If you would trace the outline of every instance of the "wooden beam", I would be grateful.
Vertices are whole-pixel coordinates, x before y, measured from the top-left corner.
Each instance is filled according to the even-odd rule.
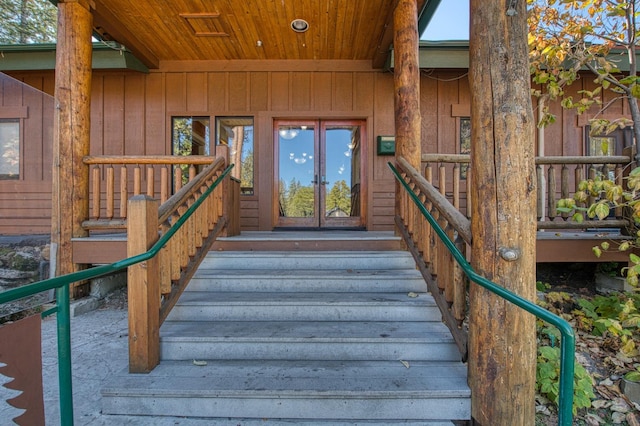
[[[73,263],[71,239],[75,237],[85,237],[87,233],[82,226],[82,222],[88,218],[89,208],[89,169],[83,162],[83,157],[89,154],[90,136],[91,70],[92,48],[91,40],[92,28],[92,16],[86,4],[74,1],[59,1],[58,6],[58,38],[56,58],[55,93],[56,105],[54,123],[53,170],[52,183],[52,250],[56,251],[56,274],[61,275],[73,272],[79,268]]]
[[[155,69],[159,68],[159,60],[156,55],[139,40],[128,28],[124,27],[110,10],[104,6],[103,2],[97,2],[93,12],[94,18],[95,29],[105,40],[116,41],[124,46],[132,52],[134,56],[151,69]]]
[[[526,19],[526,2],[506,2],[502,0],[470,0],[470,67],[472,138],[471,150],[472,168],[472,265],[479,274],[530,300],[535,299],[536,199],[536,177],[534,160],[535,124],[531,102]],[[536,346],[535,317],[474,283],[470,286],[469,379],[472,395],[472,424],[498,426],[531,425],[535,416],[535,388]]]

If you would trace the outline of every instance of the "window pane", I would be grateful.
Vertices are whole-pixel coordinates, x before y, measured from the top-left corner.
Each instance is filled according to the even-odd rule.
[[[194,117],[187,116],[183,117],[172,117],[172,154],[181,156],[198,155],[209,155],[210,137],[210,121],[209,117]],[[187,183],[189,174],[189,165],[183,164],[184,165],[174,166],[173,175],[175,178],[175,167],[182,168],[182,184]],[[197,166],[198,173],[202,168],[202,166]]]
[[[460,118],[460,154],[470,154],[471,150],[471,125],[470,118]],[[468,164],[462,164],[460,170],[460,179],[467,179]]]
[[[0,120],[0,145],[1,149],[0,162],[0,180],[19,179],[19,156],[20,148],[19,144],[20,128],[19,120]]]
[[[216,145],[229,146],[230,156],[230,162],[235,165],[231,172],[232,176],[240,180],[241,184],[241,194],[246,195],[254,195],[254,155],[253,132],[253,117],[218,117],[216,120]]]

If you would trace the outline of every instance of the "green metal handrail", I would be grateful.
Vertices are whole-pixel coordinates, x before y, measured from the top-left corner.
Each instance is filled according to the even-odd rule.
[[[395,176],[409,194],[414,202],[470,280],[541,319],[557,327],[562,335],[561,344],[560,379],[559,387],[558,424],[562,426],[570,426],[572,422],[572,416],[574,380],[575,336],[573,329],[567,321],[503,287],[477,274],[459,250],[449,238],[418,197],[400,175],[395,166],[390,161],[388,165]]]
[[[59,370],[60,416],[62,425],[73,426],[73,406],[71,360],[70,323],[70,298],[69,285],[75,282],[87,280],[118,272],[135,264],[146,261],[156,256],[178,230],[235,166],[231,163],[200,197],[196,200],[176,222],[147,252],[118,261],[108,265],[103,265],[34,283],[6,291],[0,293],[0,304],[6,303],[53,289],[56,289],[56,307],[46,312],[48,314],[57,312],[58,360]]]

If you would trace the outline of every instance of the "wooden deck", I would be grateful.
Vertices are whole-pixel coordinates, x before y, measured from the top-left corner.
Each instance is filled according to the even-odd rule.
[[[225,251],[249,251],[266,250],[289,251],[329,251],[333,250],[350,251],[368,250],[372,251],[387,250],[399,250],[402,246],[400,238],[389,231],[288,231],[280,230],[270,232],[246,231],[237,236],[219,238],[214,244],[212,250]],[[607,240],[613,247],[626,238],[616,231],[607,230],[586,231],[547,230],[537,232],[537,263],[562,262],[628,262],[628,253],[613,249],[602,254],[601,258],[596,258],[591,248]],[[111,263],[126,258],[126,234],[100,234],[87,238],[73,239],[73,258],[76,263],[99,264]]]

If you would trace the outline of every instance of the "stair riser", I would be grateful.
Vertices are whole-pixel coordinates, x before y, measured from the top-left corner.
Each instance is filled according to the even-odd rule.
[[[454,343],[396,342],[260,342],[253,341],[239,342],[173,341],[161,338],[160,353],[161,360],[223,360],[227,359],[276,360],[334,360],[338,361],[373,360],[383,361],[394,360],[447,361],[460,360],[460,355]]]
[[[249,256],[245,257],[241,256],[232,257],[213,254],[206,257],[200,266],[200,270],[215,269],[221,270],[230,269],[246,269],[301,270],[377,270],[415,269],[415,264],[412,258],[406,255],[398,256],[356,256],[338,255],[332,256],[324,255],[316,256],[260,255]]]
[[[248,320],[255,321],[388,321],[440,321],[441,314],[437,307],[426,307],[422,306],[410,307],[402,306],[394,307],[387,304],[380,306],[311,306],[307,305],[295,306],[284,306],[280,305],[266,306],[253,306],[249,304],[244,306],[222,306],[218,305],[202,306],[179,305],[175,306],[166,321],[244,321]],[[246,313],[251,312],[249,317]]]
[[[466,398],[444,398],[420,399],[406,398],[376,399],[354,398],[353,396],[333,395],[329,392],[319,392],[315,395],[295,397],[265,395],[254,398],[227,398],[224,394],[211,397],[192,395],[184,395],[184,397],[165,397],[157,395],[135,397],[131,396],[103,398],[102,413],[109,414],[171,416],[193,416],[196,412],[200,417],[223,418],[236,417],[240,412],[244,418],[279,419],[305,419],[320,420],[324,419],[392,421],[399,418],[406,420],[418,420],[465,419],[470,418],[470,401]]]
[[[421,278],[400,279],[391,277],[381,278],[351,276],[347,275],[343,277],[323,280],[316,278],[293,278],[289,276],[267,275],[243,277],[233,276],[227,276],[213,273],[209,276],[198,275],[193,278],[185,291],[240,291],[263,292],[413,292],[426,292],[426,285]]]

